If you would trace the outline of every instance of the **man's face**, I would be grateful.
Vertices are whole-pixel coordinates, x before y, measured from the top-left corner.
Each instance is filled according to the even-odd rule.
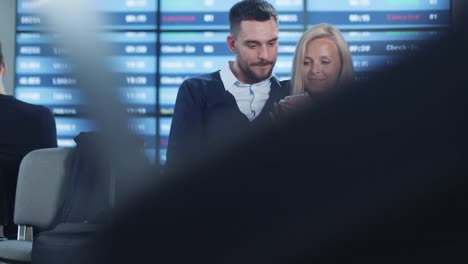
[[[252,20],[241,21],[240,28],[237,36],[229,36],[227,40],[229,48],[236,54],[236,60],[233,69],[234,74],[241,82],[249,84],[257,83],[266,79],[270,76],[277,59],[278,47],[278,26],[273,18],[263,22]]]

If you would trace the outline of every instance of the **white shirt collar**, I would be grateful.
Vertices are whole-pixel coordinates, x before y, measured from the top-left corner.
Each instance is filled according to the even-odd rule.
[[[222,81],[225,88],[225,90],[229,90],[234,85],[238,87],[241,86],[248,86],[248,84],[245,84],[239,81],[232,72],[229,65],[234,61],[229,61],[221,68],[220,72],[220,76]],[[274,74],[271,74],[268,78],[258,83],[254,84],[255,85],[261,84],[264,82],[270,82],[270,79],[274,77],[274,78],[278,79],[277,78]]]
[[[273,74],[267,79],[254,84],[245,84],[240,82],[235,76],[232,72],[230,68],[230,61],[224,65],[224,66],[220,71],[220,76],[226,91],[232,94],[240,111],[252,122],[261,112],[264,107],[267,100],[268,100],[271,87],[271,82],[277,82],[276,78]]]
[[[224,64],[220,71],[220,76],[224,86],[225,90],[228,90],[229,88],[237,83],[240,83],[233,73],[232,72],[229,65],[229,62],[228,62]]]

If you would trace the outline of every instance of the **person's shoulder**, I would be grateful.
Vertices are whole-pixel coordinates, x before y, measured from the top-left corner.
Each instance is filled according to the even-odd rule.
[[[221,77],[220,76],[219,71],[214,71],[216,72],[213,72],[205,74],[192,77],[188,78],[183,82],[186,83],[195,83],[193,84],[201,83],[205,83],[215,81],[215,82],[220,81],[221,81]]]
[[[282,88],[284,88],[289,89],[291,82],[288,78],[287,80],[280,80],[279,83]]]
[[[27,115],[48,115],[52,116],[51,112],[46,106],[33,104],[15,98],[11,98],[10,103],[11,104],[9,104],[13,111],[17,113],[21,113]]]
[[[282,97],[286,96],[290,94],[291,81],[289,79],[287,80],[283,80],[279,81],[279,88],[281,96]]]
[[[50,114],[50,109],[43,105],[34,104],[26,102],[19,100],[18,101],[23,107],[39,113],[43,113]]]
[[[200,75],[194,77],[188,78],[184,81],[180,87],[180,89],[196,92],[206,91],[206,89],[213,89],[213,87],[220,87],[224,89],[224,87],[218,70],[216,72]]]

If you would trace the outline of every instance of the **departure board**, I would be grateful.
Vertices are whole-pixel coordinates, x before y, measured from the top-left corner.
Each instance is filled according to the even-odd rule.
[[[157,27],[157,1],[153,0],[99,0],[94,2],[93,8],[102,18],[103,23],[101,26],[102,29],[115,30],[155,30]],[[38,30],[42,30],[47,29],[45,22],[46,17],[41,11],[47,3],[47,1],[35,0],[17,0],[17,30],[23,31]]]
[[[160,140],[159,144],[160,148],[159,154],[161,163],[164,164],[166,160],[166,156],[169,136],[171,124],[172,119],[169,117],[161,117],[159,120]]]
[[[348,29],[352,30],[355,29],[361,30],[366,29],[391,29],[400,28],[404,29],[441,27],[445,27],[449,26],[451,14],[451,0],[335,0],[331,1],[315,0],[307,0],[307,24],[311,26],[322,22],[326,22],[334,25],[343,30]]]
[[[226,38],[229,33],[229,8],[239,0],[100,0],[94,2],[92,9],[101,16],[103,23],[99,26],[100,36],[109,46],[109,60],[118,86],[116,91],[131,117],[129,121],[129,129],[145,139],[145,146],[148,157],[159,164],[164,164],[172,116],[179,86],[187,78],[219,70],[230,60],[234,60],[234,55],[227,47]],[[303,31],[321,22],[327,22],[340,28],[349,45],[357,80],[366,80],[410,54],[426,47],[447,33],[451,22],[452,4],[450,0],[269,0],[279,13],[279,51],[274,73],[281,81],[291,78],[292,61],[297,42]],[[19,99],[31,103],[44,105],[51,109],[56,118],[59,146],[74,146],[73,138],[80,132],[95,130],[96,126],[88,117],[86,98],[80,93],[80,81],[75,75],[75,68],[63,58],[68,52],[56,44],[59,37],[47,31],[46,18],[40,11],[42,6],[48,2],[39,0],[17,0],[15,87],[15,96]]]
[[[428,48],[431,43],[444,36],[447,32],[439,31],[345,31],[343,34],[349,46],[353,62],[353,66],[357,80],[367,80],[373,77],[374,73],[378,73],[395,64],[408,55],[424,48]]]
[[[99,41],[104,42],[108,47],[108,61],[116,81],[118,97],[125,106],[127,111],[131,116],[129,123],[129,130],[145,139],[145,150],[150,160],[154,162],[158,160],[156,153],[157,141],[157,64],[157,2],[145,0],[103,0],[95,2],[93,9],[104,17],[104,22],[100,28]],[[47,106],[56,117],[58,145],[62,147],[75,145],[73,138],[82,131],[97,130],[95,126],[88,116],[86,99],[80,89],[80,81],[76,76],[75,67],[64,58],[69,52],[60,45],[60,36],[47,31],[41,12],[45,1],[19,0],[17,4],[17,20],[15,77],[15,97],[26,102]]]
[[[229,8],[239,0],[186,0],[182,1],[166,0],[161,0],[161,30],[229,30]],[[303,0],[274,0],[269,2],[277,9],[279,16],[279,22],[283,29],[297,29],[302,30],[304,23],[304,4]]]
[[[58,46],[54,36],[43,33],[17,33],[16,51],[16,95],[19,99],[47,106],[57,115],[68,114],[73,115],[86,114],[85,99],[80,95],[79,82],[74,76],[73,67],[61,56],[68,52]],[[104,32],[101,36],[112,48],[110,61],[113,68],[115,78],[118,80],[120,97],[126,105],[130,113],[145,114],[155,114],[156,108],[156,58],[155,54],[156,38],[156,32]]]
[[[55,116],[57,131],[57,135],[58,139],[57,142],[60,147],[71,147],[75,146],[74,138],[81,132],[94,131],[99,129],[99,125],[89,118],[77,117]],[[143,139],[145,144],[145,152],[147,157],[151,162],[155,162],[156,158],[157,141],[156,132],[156,119],[153,117],[133,117],[129,119],[129,131]]]

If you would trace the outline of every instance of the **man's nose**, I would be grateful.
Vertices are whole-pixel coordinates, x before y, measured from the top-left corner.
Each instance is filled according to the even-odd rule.
[[[258,59],[261,60],[269,60],[269,55],[270,51],[269,51],[268,47],[264,46],[261,46],[258,51]]]

